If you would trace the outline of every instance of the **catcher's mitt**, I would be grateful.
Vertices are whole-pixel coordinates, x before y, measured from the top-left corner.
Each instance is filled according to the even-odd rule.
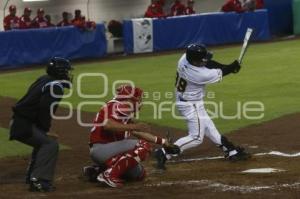
[[[163,146],[164,149],[167,154],[176,155],[180,154],[180,149],[177,145],[173,144],[173,135],[169,132],[171,131],[167,131],[166,137],[168,142],[168,144]]]
[[[165,151],[167,154],[176,155],[180,154],[180,149],[177,145],[173,144],[168,144],[168,145],[163,147]]]

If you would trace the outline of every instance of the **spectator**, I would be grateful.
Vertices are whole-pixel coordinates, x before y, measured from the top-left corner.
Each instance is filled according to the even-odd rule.
[[[153,3],[149,6],[148,7],[146,12],[145,13],[144,17],[153,18],[161,18],[165,17],[165,15],[161,6],[159,2],[158,4],[157,1],[154,3]]]
[[[244,10],[242,6],[242,2],[239,0],[227,0],[225,4],[222,6],[221,11],[226,12],[244,12]]]
[[[96,29],[96,23],[93,21],[88,20],[88,21],[85,22],[85,30],[90,31],[92,31]]]
[[[63,12],[62,15],[62,21],[61,21],[56,25],[59,27],[65,26],[69,26],[72,25],[69,20],[69,14],[67,12]]]
[[[48,27],[48,23],[46,18],[44,17],[44,13],[45,13],[43,9],[41,8],[40,7],[37,11],[37,16],[34,18],[32,23],[32,27],[37,28],[44,28]]]
[[[81,10],[77,9],[76,11],[75,9],[75,16],[73,20],[71,22],[73,25],[79,28],[84,29],[85,25],[85,19],[81,14]]]
[[[19,19],[16,15],[16,12],[17,10],[15,5],[10,5],[9,10],[9,15],[6,16],[3,21],[4,29],[6,31],[14,29],[18,29],[19,27]]]
[[[114,37],[122,37],[123,35],[123,27],[121,22],[115,20],[111,20],[108,25],[108,30],[112,35]]]
[[[31,14],[32,10],[28,7],[27,6],[24,10],[24,13],[20,19],[20,29],[27,29],[32,28],[31,23],[32,25]]]
[[[194,5],[194,1],[192,0],[188,0],[187,2],[187,6],[185,12],[187,15],[195,14]]]
[[[264,0],[256,0],[256,9],[263,9],[264,7]]]
[[[174,2],[171,7],[171,11],[170,15],[173,16],[178,16],[187,14],[185,12],[186,8],[185,7],[181,2],[181,0],[174,0]]]
[[[51,16],[49,15],[45,15],[45,17],[47,21],[47,27],[55,27],[54,23],[53,25],[51,21]]]
[[[242,8],[243,6],[244,11],[254,11],[256,8],[256,0],[244,0],[243,4]]]

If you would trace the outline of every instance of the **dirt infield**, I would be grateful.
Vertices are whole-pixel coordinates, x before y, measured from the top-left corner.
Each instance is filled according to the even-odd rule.
[[[300,128],[300,113],[289,115],[263,124],[250,126],[233,132],[228,136],[234,141],[249,149],[254,155],[252,159],[245,162],[232,163],[222,160],[220,151],[207,140],[199,148],[190,151],[176,160],[168,164],[168,170],[162,174],[156,173],[152,166],[155,162],[152,158],[144,164],[149,175],[143,183],[130,183],[120,189],[112,189],[88,182],[82,177],[81,172],[82,167],[91,163],[88,156],[88,137],[89,129],[78,126],[75,119],[54,122],[53,128],[60,136],[60,142],[71,147],[71,150],[61,151],[58,162],[55,183],[57,191],[49,194],[29,193],[24,183],[25,169],[28,161],[28,157],[20,157],[8,158],[0,160],[0,198],[100,198],[206,198],[300,198],[300,153]],[[14,100],[7,98],[0,98],[0,127],[7,128],[11,113],[10,108]],[[284,170],[277,173],[254,173],[246,174],[241,171],[258,168],[272,168]],[[91,121],[94,115],[84,112],[84,117],[87,121]],[[185,133],[172,128],[176,138]],[[166,128],[157,127],[157,131],[164,132]],[[58,111],[63,115],[63,109]]]

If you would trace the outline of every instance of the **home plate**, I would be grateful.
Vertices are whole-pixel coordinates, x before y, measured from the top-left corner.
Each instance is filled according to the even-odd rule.
[[[241,172],[244,173],[273,173],[286,171],[281,169],[267,168],[259,168],[257,169],[251,169],[243,171]]]

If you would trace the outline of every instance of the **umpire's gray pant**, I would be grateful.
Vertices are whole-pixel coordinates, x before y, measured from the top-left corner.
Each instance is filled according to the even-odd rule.
[[[32,157],[28,170],[29,175],[30,173],[30,178],[34,178],[46,180],[53,181],[55,170],[56,163],[59,149],[59,147],[58,143],[54,139],[50,138],[45,134],[48,133],[38,128],[34,125],[33,124],[32,131],[32,135],[30,138],[19,140],[17,140],[21,142],[31,146],[34,148],[32,153]]]

